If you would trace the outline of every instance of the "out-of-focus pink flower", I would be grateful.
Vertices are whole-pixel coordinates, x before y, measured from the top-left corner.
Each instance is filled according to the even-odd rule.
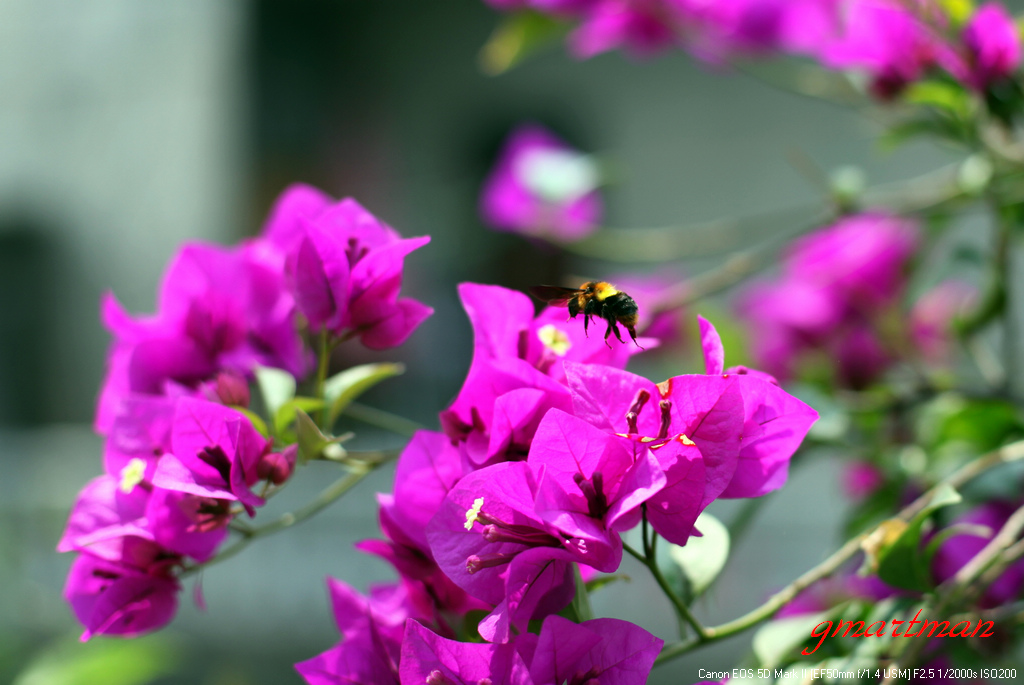
[[[977,9],[964,29],[962,38],[968,57],[970,83],[979,89],[983,90],[995,81],[1010,76],[1019,66],[1021,58],[1021,44],[1018,30],[1012,17],[999,2],[990,2]]]
[[[849,387],[860,388],[876,379],[892,361],[892,354],[880,340],[878,319],[897,302],[905,289],[907,265],[918,243],[918,232],[915,223],[888,214],[873,212],[849,217],[796,241],[783,259],[783,274],[777,281],[753,284],[738,301],[738,312],[757,332],[753,337],[753,353],[760,366],[779,379],[786,380],[796,374],[800,357],[813,350],[821,351],[832,362],[839,381]]]
[[[844,467],[841,484],[844,492],[851,500],[860,501],[870,496],[884,483],[884,477],[879,468],[869,462],[861,461],[848,462]]]
[[[976,287],[963,281],[950,280],[941,283],[921,296],[914,305],[910,315],[910,334],[912,340],[925,359],[934,363],[949,363],[953,336],[953,326],[957,318],[968,313],[976,303],[978,298],[978,291]]]
[[[583,58],[621,47],[625,47],[635,54],[646,55],[682,42],[682,28],[686,20],[685,8],[683,0],[600,0],[585,16],[581,24],[570,37],[570,47],[574,54]]]
[[[990,540],[1005,524],[1017,506],[1002,502],[986,502],[957,518],[953,524],[967,524],[986,527],[992,532],[988,537],[965,533],[953,536],[941,543],[933,558],[932,566],[935,582],[941,583],[952,577],[984,548]],[[1024,560],[1018,560],[1009,566],[1002,575],[989,586],[979,601],[984,607],[996,607],[1011,601],[1016,598],[1024,587]]]
[[[549,131],[535,123],[518,127],[508,138],[495,167],[485,182],[481,198],[481,214],[486,222],[497,229],[561,241],[579,240],[594,231],[602,220],[603,206],[597,188],[600,183],[600,175],[595,161],[570,147]]]
[[[820,55],[824,65],[835,68],[856,68],[866,70],[872,77],[872,90],[879,98],[888,99],[896,96],[908,85],[918,79],[950,49],[943,43],[937,31],[922,20],[921,16],[906,4],[892,0],[854,0],[844,5],[839,37],[822,45]]]

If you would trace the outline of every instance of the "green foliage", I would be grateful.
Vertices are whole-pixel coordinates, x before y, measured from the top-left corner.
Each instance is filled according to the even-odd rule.
[[[337,461],[344,458],[345,452],[339,443],[347,439],[351,434],[339,437],[330,437],[321,432],[315,421],[299,407],[295,413],[296,436],[298,447],[297,460],[299,464],[304,464],[311,460],[325,458]]]
[[[702,533],[702,537],[691,537],[685,546],[669,545],[669,557],[679,566],[690,590],[691,597],[698,597],[711,585],[723,568],[728,558],[730,547],[730,538],[728,529],[717,519],[705,511],[697,519],[695,527]]]
[[[763,625],[755,634],[753,638],[752,647],[759,664],[765,668],[774,668],[786,662],[792,653],[807,640],[812,631],[823,621],[829,621],[836,609],[824,612],[794,616],[773,620]]]
[[[333,426],[339,416],[343,413],[350,403],[372,387],[384,380],[404,373],[405,369],[404,365],[399,363],[376,363],[354,366],[331,377],[324,383],[324,398],[329,410],[326,427]]]
[[[961,502],[962,498],[956,490],[946,484],[939,487],[925,508],[913,518],[891,542],[884,540],[879,549],[869,551],[869,564],[876,565],[879,578],[892,586],[913,591],[927,591],[933,588],[927,555],[922,553],[921,540],[926,521],[935,512],[942,508]],[[870,559],[873,551],[876,559]]]
[[[480,52],[480,66],[487,74],[496,75],[506,72],[527,58],[543,49],[558,43],[568,32],[569,25],[552,17],[535,11],[526,10],[506,14]]]
[[[95,639],[84,645],[75,640],[67,640],[56,643],[36,656],[14,681],[13,685],[144,685],[173,672],[178,659],[174,650],[166,639],[151,637],[129,641],[110,639]]]
[[[300,410],[308,414],[318,410],[325,406],[324,401],[316,398],[308,397],[293,397],[282,404],[273,415],[273,422],[275,435],[279,436],[283,442],[290,444],[295,442],[296,436],[287,430],[296,420],[296,414]]]
[[[296,380],[291,374],[280,369],[258,366],[255,370],[256,382],[262,397],[267,416],[275,416],[280,408],[289,400],[294,397],[296,390]]]

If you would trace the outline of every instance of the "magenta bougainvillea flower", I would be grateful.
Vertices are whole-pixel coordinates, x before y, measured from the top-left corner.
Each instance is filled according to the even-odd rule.
[[[214,380],[221,369],[248,375],[257,364],[281,368],[300,376],[310,364],[294,323],[294,301],[284,287],[284,276],[271,257],[253,243],[232,248],[196,243],[186,244],[172,260],[161,284],[156,315],[132,318],[109,293],[102,303],[102,319],[114,338],[108,358],[108,367],[97,411],[96,429],[104,433],[110,428],[121,402],[131,394],[177,395],[193,393],[202,381]]]
[[[429,236],[404,239],[393,229],[378,219],[351,198],[335,201],[311,187],[296,184],[286,190],[278,200],[264,229],[263,238],[284,255],[284,265],[288,283],[299,309],[314,331],[325,329],[337,336],[357,338],[370,349],[387,349],[401,344],[434,310],[411,298],[399,298],[406,255],[430,242]]]
[[[941,583],[952,577],[987,545],[991,538],[1003,527],[1019,505],[998,501],[992,501],[979,505],[955,519],[953,525],[967,524],[989,528],[990,536],[966,532],[954,535],[941,543],[932,560],[932,570],[935,582]],[[1003,605],[1017,597],[1024,588],[1024,560],[1017,560],[1006,569],[1003,574],[987,587],[979,602],[983,607],[994,607]]]
[[[721,496],[728,498],[758,497],[783,486],[787,478],[789,462],[818,416],[811,407],[782,390],[774,378],[758,371],[739,367],[724,368],[725,353],[721,340],[713,325],[702,317],[698,317],[706,365],[706,374],[734,376],[743,401],[743,423],[741,444],[735,472]]]
[[[967,56],[968,74],[966,80],[978,89],[983,90],[996,81],[1009,77],[1020,66],[1021,56],[1021,41],[1019,32],[1012,16],[999,2],[988,2],[977,9],[963,30],[962,40]]]
[[[602,52],[623,47],[637,55],[648,55],[682,42],[681,30],[686,23],[685,3],[680,0],[599,0],[585,13],[579,26],[571,35],[569,45],[574,54],[583,59]]]
[[[183,397],[176,405],[171,440],[172,452],[164,455],[158,465],[152,482],[160,487],[218,500],[240,501],[252,517],[255,508],[264,505],[264,499],[252,492],[252,487],[260,480],[259,465],[272,446],[272,442],[262,437],[243,414],[220,404]]]
[[[666,486],[667,479],[651,450],[644,448],[636,449],[636,442],[607,434],[584,421],[557,409],[551,409],[539,426],[527,463],[545,467],[545,477],[541,483],[536,509],[542,518],[561,530],[593,528],[598,523],[600,534],[593,537],[597,540],[610,539],[615,547],[619,547],[617,538],[608,532],[629,530],[640,522],[640,506]],[[604,571],[598,563],[587,562],[588,566]]]
[[[954,338],[954,325],[957,319],[966,315],[973,309],[979,298],[978,288],[964,281],[950,280],[941,283],[924,293],[915,303],[910,313],[910,336],[916,348],[927,361],[938,364],[948,364],[951,360]]]
[[[502,150],[496,165],[484,184],[480,208],[483,219],[496,229],[567,242],[581,239],[596,229],[602,220],[602,201],[596,189],[601,181],[596,161],[570,147],[551,132],[536,124],[522,125],[511,133]]]
[[[106,437],[104,449],[104,466],[107,473],[119,474],[131,464],[134,469],[141,463],[145,466],[144,480],[151,481],[160,457],[170,450],[170,437],[173,420],[175,401],[169,397],[138,394],[126,397],[119,402]]]
[[[607,618],[593,619],[577,624],[559,616],[549,616],[544,622],[538,635],[528,634],[520,636],[516,644],[517,649],[529,666],[530,673],[535,683],[581,683],[585,685],[592,682],[626,685],[644,685],[664,642],[631,622]]]
[[[477,467],[510,459],[524,459],[528,453],[532,436],[544,415],[551,407],[570,411],[571,402],[565,383],[564,364],[568,361],[621,368],[640,349],[631,345],[607,345],[598,337],[588,338],[579,322],[568,321],[563,308],[548,308],[535,317],[533,301],[522,293],[495,286],[465,283],[459,286],[459,294],[474,329],[474,354],[467,377],[458,395],[449,408],[441,413],[441,423],[449,437],[458,441],[469,463]],[[644,337],[640,342],[646,347],[653,347],[657,342]]]
[[[64,589],[64,598],[71,606],[77,618],[86,627],[80,638],[84,641],[101,634],[132,637],[160,628],[171,620],[176,612],[179,583],[166,571],[167,565],[154,560],[147,569],[120,562],[113,562],[88,554],[80,554],[72,564]]]
[[[846,4],[843,12],[839,38],[823,44],[820,56],[825,65],[834,68],[854,68],[866,70],[872,77],[872,92],[881,99],[889,99],[899,94],[906,86],[922,77],[926,71],[941,59],[948,61],[951,52],[941,40],[939,32],[923,20],[908,4],[887,0],[858,0]]]
[[[403,587],[386,585],[372,588],[368,599],[344,583],[332,578],[327,581],[335,622],[342,636],[341,642],[329,650],[313,658],[295,665],[296,669],[309,685],[337,685],[341,683],[384,685],[398,685],[398,665],[408,611]]]
[[[486,683],[492,685],[535,685],[526,665],[513,644],[470,643],[444,639],[412,620],[407,626],[405,640],[402,645],[400,672],[402,684],[423,683],[442,685],[461,685]]]
[[[663,644],[661,640],[634,624],[616,619],[594,619],[578,624],[558,616],[545,618],[538,634],[524,633],[508,644],[483,644],[463,643],[447,640],[414,623],[409,624],[403,646],[401,667],[402,683],[473,684],[485,683],[519,685],[614,683],[618,685],[643,685]]]
[[[711,376],[678,376],[659,384],[624,371],[571,364],[567,368],[575,415],[609,434],[624,436],[635,444],[635,450],[652,450],[667,478],[667,485],[647,503],[647,516],[655,530],[672,543],[685,544],[699,513],[725,490],[736,470],[744,418],[743,401],[733,377]]]
[[[413,616],[437,624],[439,632],[455,634],[448,629],[446,616],[463,615],[471,610],[488,610],[488,606],[468,595],[442,572],[431,553],[426,534],[427,525],[437,512],[447,494],[463,474],[461,456],[444,434],[428,431],[418,431],[400,456],[396,468],[394,493],[378,495],[380,523],[387,540],[368,540],[357,543],[356,548],[384,559],[394,567],[404,583]]]
[[[884,473],[874,464],[864,461],[852,461],[844,464],[841,482],[842,488],[847,497],[854,501],[862,501],[878,490],[885,482]]]
[[[530,620],[557,612],[570,602],[575,592],[572,562],[579,561],[604,571],[614,570],[621,559],[621,542],[595,525],[588,525],[578,519],[567,521],[564,529],[548,523],[537,513],[536,500],[545,469],[521,462],[497,464],[468,474],[449,492],[438,513],[428,526],[427,535],[434,558],[448,577],[471,595],[496,607],[479,625],[480,634],[490,641],[508,641],[513,629],[524,630]]]
[[[83,488],[71,510],[63,535],[57,546],[57,551],[64,552],[74,551],[85,552],[110,561],[132,560],[141,550],[141,558],[149,557],[153,536],[145,519],[146,507],[149,497],[147,489],[135,487],[135,483],[123,483],[117,478],[107,474],[93,479]]]
[[[833,366],[839,381],[857,389],[873,382],[892,361],[893,355],[881,339],[885,316],[891,312],[903,294],[906,284],[906,269],[918,243],[918,230],[913,222],[880,212],[870,212],[845,218],[796,242],[783,259],[783,273],[778,281],[753,284],[739,300],[739,312],[758,332],[753,338],[753,353],[759,364],[775,377],[785,381],[796,375],[799,357],[809,351],[820,350]]]

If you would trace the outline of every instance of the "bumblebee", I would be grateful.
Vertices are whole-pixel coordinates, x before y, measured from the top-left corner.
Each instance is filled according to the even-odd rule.
[[[575,318],[581,311],[584,316],[584,330],[588,335],[588,328],[591,317],[603,319],[608,323],[604,337],[606,344],[610,333],[614,333],[619,342],[624,342],[617,325],[621,324],[626,329],[634,343],[640,347],[636,340],[635,328],[638,318],[638,307],[633,298],[606,282],[585,282],[577,289],[546,285],[530,287],[530,291],[533,296],[553,306],[567,306],[571,318]]]

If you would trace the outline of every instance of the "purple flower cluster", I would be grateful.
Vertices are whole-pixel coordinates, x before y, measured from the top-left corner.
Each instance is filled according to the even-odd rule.
[[[399,345],[432,310],[415,300],[399,299],[404,256],[429,238],[404,240],[351,199],[336,202],[311,187],[294,186],[282,194],[261,236],[231,248],[190,242],[173,257],[161,283],[155,315],[132,317],[109,295],[103,300],[103,319],[113,337],[94,427],[105,437],[104,474],[90,482],[79,495],[57,549],[76,552],[64,593],[85,629],[83,640],[95,634],[136,635],[165,625],[175,615],[180,572],[190,564],[208,561],[227,536],[230,522],[244,511],[251,517],[271,493],[291,476],[296,460],[296,446],[274,441],[257,431],[246,412],[250,402],[249,382],[257,366],[276,367],[302,380],[310,369],[313,356],[304,334],[326,330],[336,340],[358,337],[367,347],[378,349]]]
[[[891,363],[895,355],[891,342],[883,338],[887,315],[899,301],[905,289],[907,267],[919,240],[916,227],[912,222],[882,213],[870,213],[847,217],[793,243],[782,261],[782,274],[778,280],[755,283],[739,300],[739,312],[757,334],[753,336],[755,357],[764,368],[782,380],[795,376],[798,364],[811,351],[822,351],[827,362],[835,365],[835,375],[842,384],[856,388],[868,385]]]
[[[700,319],[707,374],[676,376],[658,384],[622,369],[637,348],[588,338],[577,322],[566,322],[564,310],[550,307],[537,315],[527,296],[495,286],[463,284],[459,293],[474,329],[474,354],[465,383],[451,406],[440,415],[443,432],[420,431],[399,458],[393,495],[380,495],[380,523],[386,539],[362,542],[359,547],[390,562],[401,578],[397,585],[372,591],[368,600],[335,582],[331,584],[342,643],[297,668],[311,684],[351,682],[454,683],[643,682],[663,642],[635,625],[605,618],[575,624],[556,615],[576,597],[576,573],[614,573],[624,555],[621,534],[646,519],[666,540],[685,545],[699,513],[717,497],[756,497],[783,485],[790,459],[818,414],[785,392],[768,376],[742,368],[725,369],[721,341],[710,323]],[[539,635],[528,632],[531,622],[541,626]],[[478,634],[486,643],[463,641]]]
[[[978,290],[968,282],[945,280],[923,294],[904,312],[909,267],[919,241],[919,231],[912,221],[877,211],[850,216],[795,241],[783,257],[780,278],[752,283],[737,301],[738,312],[752,329],[753,353],[759,364],[780,379],[788,380],[817,363],[827,369],[841,385],[859,390],[874,382],[895,361],[912,356],[939,368],[950,363],[955,322],[976,307]]]
[[[1008,11],[998,2],[987,2],[972,13],[963,25],[947,14],[947,4],[928,0],[486,0],[501,10],[530,8],[578,23],[569,38],[570,48],[579,58],[622,47],[641,55],[672,47],[684,48],[705,61],[720,62],[737,53],[750,54],[780,52],[809,55],[831,68],[863,70],[870,75],[872,91],[881,98],[891,98],[933,69],[942,69],[967,85],[981,92],[1012,74],[1021,62],[1020,38]]]

